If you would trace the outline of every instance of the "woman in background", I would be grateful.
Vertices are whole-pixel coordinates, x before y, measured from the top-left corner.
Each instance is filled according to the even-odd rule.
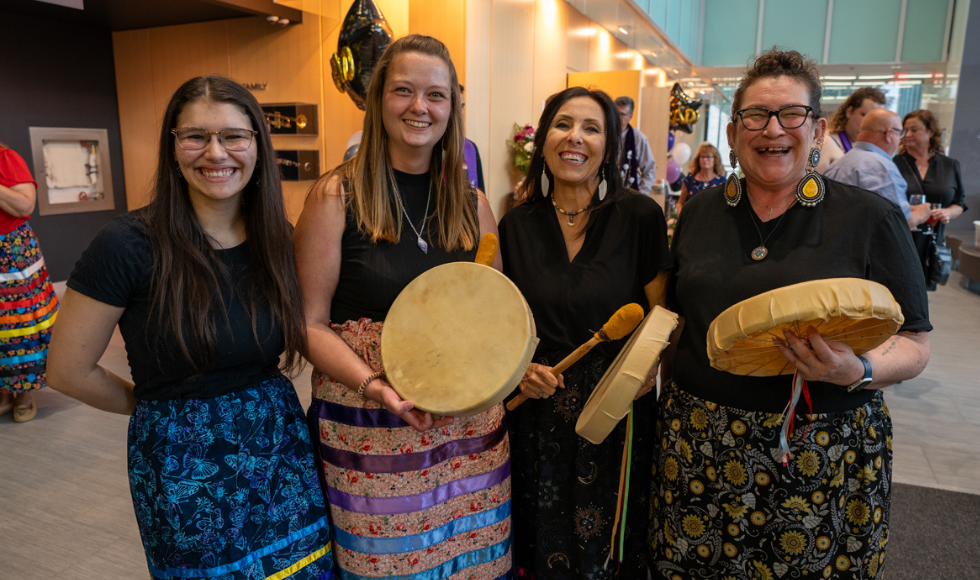
[[[255,98],[242,85],[218,76],[192,78],[175,92],[163,116],[154,198],[149,206],[111,220],[85,251],[71,275],[57,332],[53,335],[50,374],[52,387],[98,409],[129,415],[129,474],[134,506],[151,576],[158,579],[187,578],[324,580],[332,575],[330,525],[317,477],[304,414],[291,382],[279,371],[295,369],[305,351],[305,335],[290,235],[279,176],[267,123]],[[124,339],[135,385],[131,384],[98,365],[117,323]]]
[[[27,221],[34,209],[36,198],[36,184],[25,162],[17,153],[0,143],[0,415],[13,410],[13,422],[27,422],[36,416],[37,409],[32,392],[46,386],[46,361],[51,329],[57,315],[58,301],[52,285],[37,241]]]
[[[693,196],[706,189],[719,186],[725,183],[726,174],[718,149],[706,141],[699,146],[696,156],[692,159],[688,171],[688,175],[684,178],[680,197],[677,203],[677,211],[680,212],[684,204]]]
[[[852,143],[856,140],[864,116],[873,109],[884,107],[886,103],[885,95],[880,89],[873,87],[864,87],[854,91],[836,110],[828,122],[828,134],[829,138],[824,141],[821,150],[821,160],[815,171],[822,174],[828,166],[841,157],[852,148]]]

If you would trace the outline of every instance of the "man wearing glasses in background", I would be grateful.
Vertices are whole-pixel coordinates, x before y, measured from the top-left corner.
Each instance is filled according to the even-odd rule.
[[[852,149],[831,165],[824,174],[829,179],[867,189],[893,202],[901,207],[909,226],[913,228],[928,220],[930,211],[929,204],[910,206],[906,192],[908,185],[892,159],[905,132],[899,115],[887,109],[882,108],[873,110],[866,115],[861,123],[859,133]]]
[[[655,174],[656,166],[647,137],[637,129],[630,125],[635,107],[633,99],[627,96],[620,96],[614,101],[619,113],[621,127],[622,145],[620,165],[624,185],[629,188],[634,189],[647,196],[651,194],[655,180]]]

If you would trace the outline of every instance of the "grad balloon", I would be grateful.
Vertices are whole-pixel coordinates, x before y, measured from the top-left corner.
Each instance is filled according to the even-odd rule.
[[[668,132],[668,151],[669,153],[674,146],[675,142],[675,137],[673,133],[672,132]]]
[[[345,18],[339,35],[337,52],[331,57],[332,78],[339,92],[346,92],[359,109],[364,110],[366,94],[374,69],[385,50],[392,42],[392,31],[381,12],[373,0],[355,0]]]
[[[701,99],[689,99],[687,95],[679,83],[675,83],[671,90],[670,107],[670,129],[683,131],[687,133],[693,133],[693,125],[699,120],[699,113],[697,110],[702,104]]]

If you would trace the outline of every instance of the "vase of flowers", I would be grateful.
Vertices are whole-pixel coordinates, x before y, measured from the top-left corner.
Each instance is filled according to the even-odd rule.
[[[529,125],[522,126],[515,123],[514,127],[515,133],[513,139],[507,141],[508,146],[514,151],[514,158],[513,163],[515,168],[523,175],[527,174],[531,161],[534,150],[534,144],[535,130],[533,126]]]

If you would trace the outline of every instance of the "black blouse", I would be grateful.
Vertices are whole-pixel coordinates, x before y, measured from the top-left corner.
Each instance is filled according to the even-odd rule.
[[[351,211],[347,212],[346,225],[342,240],[341,271],[331,307],[331,320],[336,323],[365,318],[382,322],[401,290],[419,275],[432,268],[450,262],[475,260],[477,248],[448,252],[438,245],[436,224],[432,216],[435,212],[435,198],[428,202],[429,216],[426,220],[422,237],[427,243],[427,252],[423,253],[417,242],[417,236],[403,214],[401,237],[397,243],[372,243],[369,235],[359,230]],[[395,179],[409,219],[417,230],[421,227],[425,214],[430,185],[429,173],[416,175],[395,171]]]
[[[622,306],[634,302],[649,310],[644,287],[670,265],[664,214],[658,204],[646,196],[630,193],[601,209],[586,235],[581,249],[570,262],[559,221],[550,199],[519,205],[506,213],[499,224],[503,271],[520,289],[532,310],[540,343],[537,354],[571,351],[584,343]],[[613,343],[596,347],[601,352],[614,356],[622,344]]]
[[[845,277],[871,279],[887,287],[901,307],[905,320],[900,330],[914,332],[929,331],[928,302],[921,269],[904,216],[898,206],[872,192],[826,179],[826,199],[811,209],[795,203],[783,216],[762,224],[761,236],[767,236],[768,257],[754,262],[749,254],[760,245],[760,233],[755,227],[746,198],[733,208],[724,201],[723,187],[709,189],[688,201],[679,219],[673,238],[674,275],[668,289],[669,304],[686,319],[674,364],[674,379],[681,388],[703,399],[744,410],[780,413],[786,405],[791,391],[791,375],[752,377],[735,375],[710,367],[706,346],[707,329],[718,314],[738,302],[776,288],[812,280]],[[830,383],[809,382],[815,413],[857,408],[870,400],[876,391],[868,390],[849,394],[841,387]]]
[[[968,209],[964,201],[965,191],[963,186],[959,161],[941,154],[934,154],[929,161],[929,165],[925,178],[921,178],[916,166],[916,159],[907,153],[895,155],[894,161],[908,184],[907,195],[924,194],[928,203],[940,203],[944,209],[952,205],[960,205],[964,210]]]

